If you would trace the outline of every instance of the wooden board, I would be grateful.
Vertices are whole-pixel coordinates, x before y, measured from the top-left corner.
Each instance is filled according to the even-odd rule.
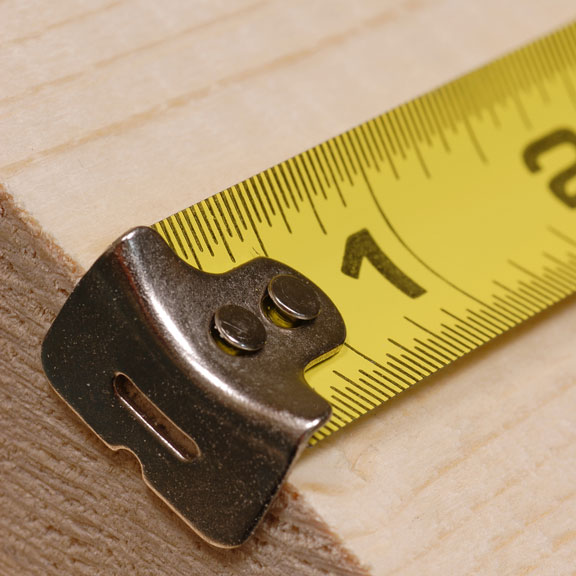
[[[0,88],[0,254],[0,423],[0,574],[190,573],[343,574],[370,574],[523,573],[570,574],[576,555],[576,356],[573,352],[576,323],[575,303],[567,304],[507,336],[305,454],[276,507],[252,543],[236,552],[213,551],[192,534],[145,489],[132,458],[106,450],[52,394],[40,371],[38,355],[42,335],[78,274],[117,236],[133,225],[150,223],[485,62],[576,17],[576,7],[567,0],[489,0],[479,3],[458,0],[246,2],[61,0],[52,3],[6,1],[0,5],[0,69],[3,73]]]

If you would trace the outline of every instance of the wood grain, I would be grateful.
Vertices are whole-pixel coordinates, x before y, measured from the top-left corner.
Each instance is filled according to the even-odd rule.
[[[151,223],[452,78],[565,23],[576,15],[576,7],[569,0],[486,0],[481,3],[458,0],[340,0],[246,1],[59,0],[54,2],[4,0],[0,5],[0,110],[1,254],[0,339],[1,401],[0,574],[194,573],[203,574],[357,574],[364,562],[373,574],[572,574],[576,555],[576,414],[575,304],[566,304],[453,367],[306,454],[292,475],[292,483],[252,545],[233,553],[216,552],[202,544],[148,493],[131,458],[105,450],[55,399],[40,371],[38,351],[42,334],[77,276],[114,238],[133,225]]]

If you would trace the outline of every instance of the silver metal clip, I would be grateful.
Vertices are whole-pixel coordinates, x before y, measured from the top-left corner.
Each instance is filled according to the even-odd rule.
[[[111,449],[129,449],[140,461],[145,482],[202,537],[216,546],[233,547],[242,544],[254,530],[277,493],[292,464],[311,436],[330,416],[330,405],[304,382],[304,369],[335,353],[345,340],[345,327],[341,315],[326,294],[298,272],[278,262],[261,257],[223,274],[207,274],[191,267],[178,258],[155,231],[145,227],[133,229],[113,244],[81,279],[47,334],[42,350],[44,369],[57,393]]]

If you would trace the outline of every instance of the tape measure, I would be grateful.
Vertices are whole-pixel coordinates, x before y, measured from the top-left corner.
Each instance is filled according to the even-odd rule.
[[[457,359],[576,291],[576,25],[571,25],[516,52],[258,174],[153,225],[177,255],[191,265],[209,272],[222,272],[258,256],[268,256],[294,267],[315,282],[331,297],[345,318],[349,334],[343,352],[307,372],[308,383],[333,406],[332,420],[313,437],[314,444]]]

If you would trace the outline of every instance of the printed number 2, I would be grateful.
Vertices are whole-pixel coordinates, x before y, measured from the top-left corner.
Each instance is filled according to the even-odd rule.
[[[383,276],[392,284],[406,295],[412,298],[417,298],[427,291],[424,289],[399,269],[381,249],[376,243],[367,229],[364,229],[351,235],[347,238],[341,270],[344,274],[353,278],[359,278],[360,270],[364,258],[366,258],[376,269]]]
[[[541,171],[540,156],[548,152],[561,145],[572,145],[576,154],[576,134],[572,131],[568,129],[559,129],[529,144],[524,151],[523,156],[524,161],[528,169],[533,173]],[[576,208],[576,193],[570,194],[567,189],[569,182],[576,177],[576,159],[573,164],[552,178],[549,183],[549,188],[561,202],[570,208]]]

